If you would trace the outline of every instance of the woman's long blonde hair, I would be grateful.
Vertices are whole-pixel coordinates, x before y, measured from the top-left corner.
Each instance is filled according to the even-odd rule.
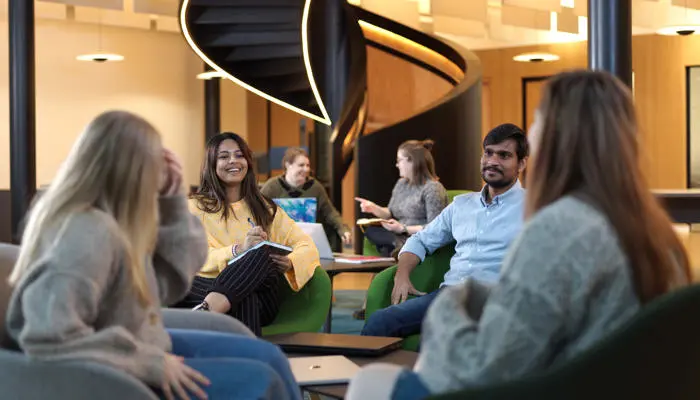
[[[571,71],[552,77],[543,90],[543,97],[538,110],[542,128],[534,156],[530,163],[526,207],[526,216],[530,217],[539,210],[568,194],[580,194],[608,217],[629,260],[637,296],[645,303],[690,280],[689,262],[683,245],[672,227],[670,219],[651,192],[638,165],[639,145],[639,130],[631,92],[615,77],[605,72]]]
[[[9,278],[9,283],[14,286],[37,261],[39,246],[41,242],[54,246],[60,243],[62,230],[73,215],[94,208],[102,211],[113,218],[105,218],[105,228],[114,230],[121,239],[124,249],[124,263],[131,273],[135,291],[144,306],[151,301],[150,291],[146,281],[145,267],[147,259],[152,256],[156,240],[158,221],[157,197],[163,166],[160,136],[153,126],[139,116],[123,111],[109,111],[96,117],[77,140],[64,164],[60,168],[53,182],[32,208],[23,236],[19,258]],[[55,231],[55,237],[45,237],[49,230]]]

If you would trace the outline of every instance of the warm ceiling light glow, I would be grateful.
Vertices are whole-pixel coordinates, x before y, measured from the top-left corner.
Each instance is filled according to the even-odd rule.
[[[225,78],[225,75],[218,71],[207,71],[197,75],[197,79],[205,80],[209,80],[217,78]]]
[[[434,66],[441,65],[447,66],[448,70],[441,69],[456,80],[459,81],[464,78],[464,71],[453,62],[446,57],[432,49],[431,49],[398,34],[383,28],[377,26],[363,20],[359,20],[358,23],[365,34],[366,39],[371,34],[382,37],[390,42],[399,43],[401,47],[406,46],[415,51],[413,53],[406,50],[401,51],[406,54],[410,54],[422,61]],[[426,58],[419,57],[422,53]]]
[[[676,36],[674,35],[686,36],[696,34],[694,35],[700,34],[700,25],[676,25],[674,26],[667,26],[662,28],[657,31],[658,34],[663,35]]]
[[[86,54],[77,56],[76,59],[80,61],[89,61],[101,63],[104,62],[113,62],[120,61],[124,60],[124,56],[116,54],[110,53],[96,53],[92,54]]]
[[[575,6],[574,0],[561,0],[559,4],[563,7],[570,8],[574,8]]]
[[[514,56],[513,59],[514,61],[523,62],[548,62],[560,60],[560,56],[550,53],[531,52],[533,53],[525,53]]]
[[[306,0],[302,17],[301,31],[302,35],[302,48],[303,58],[312,91],[322,115],[320,116],[307,111],[278,99],[238,79],[224,70],[208,57],[204,53],[194,41],[186,23],[190,0],[183,0],[180,10],[179,21],[183,35],[190,46],[199,57],[214,70],[220,72],[226,78],[232,81],[242,87],[272,102],[304,116],[330,126],[332,123],[317,88],[310,65],[309,49],[307,38],[309,11],[311,0]]]

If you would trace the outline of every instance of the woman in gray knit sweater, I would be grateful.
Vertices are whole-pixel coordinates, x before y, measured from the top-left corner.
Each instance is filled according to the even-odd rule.
[[[423,229],[425,225],[431,222],[447,205],[447,194],[445,189],[439,181],[435,171],[434,160],[431,153],[434,142],[430,140],[410,140],[401,144],[397,151],[396,167],[399,171],[400,178],[394,186],[388,206],[383,207],[363,198],[355,198],[360,204],[362,212],[369,213],[384,220],[380,226],[370,226],[365,231],[365,236],[375,245],[382,256],[389,256],[396,248],[400,248],[409,236]]]
[[[647,303],[690,281],[687,255],[667,216],[650,192],[638,164],[638,127],[631,93],[619,80],[605,72],[575,71],[557,75],[547,84],[530,135],[532,154],[526,204],[527,223],[505,259],[500,280],[492,289],[474,280],[443,291],[431,306],[424,322],[422,350],[414,373],[377,365],[363,370],[350,385],[349,399],[373,398],[420,399],[431,393],[445,393],[471,386],[489,384],[556,367],[585,351],[607,335],[621,327]],[[380,389],[367,393],[367,382],[376,382]]]

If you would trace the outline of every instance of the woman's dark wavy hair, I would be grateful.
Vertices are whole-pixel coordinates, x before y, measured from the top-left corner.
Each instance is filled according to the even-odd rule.
[[[251,211],[256,224],[262,227],[267,233],[274,219],[277,209],[276,204],[260,192],[257,182],[252,151],[243,138],[234,133],[224,132],[209,139],[206,146],[206,153],[202,168],[199,187],[192,197],[197,200],[199,209],[207,213],[222,213],[222,220],[227,221],[230,216],[235,216],[226,197],[226,188],[217,175],[216,170],[218,151],[221,143],[226,140],[232,140],[237,143],[248,165],[248,169],[246,175],[241,183],[241,197],[246,203]]]

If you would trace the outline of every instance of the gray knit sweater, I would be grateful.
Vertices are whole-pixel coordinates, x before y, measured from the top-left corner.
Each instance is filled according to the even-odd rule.
[[[573,197],[565,197],[538,212],[526,225],[511,247],[505,259],[499,283],[490,290],[475,281],[444,290],[430,307],[423,328],[424,340],[416,371],[434,394],[470,386],[508,380],[526,373],[546,369],[561,363],[582,352],[625,322],[638,311],[640,304],[634,290],[630,268],[613,229],[604,215],[589,205]]]
[[[36,261],[18,284],[11,297],[6,322],[9,334],[29,357],[46,361],[93,361],[109,365],[122,370],[150,385],[159,387],[163,383],[164,354],[171,349],[171,343],[160,317],[160,305],[170,305],[181,299],[189,289],[193,276],[204,263],[207,256],[206,236],[200,222],[190,214],[184,196],[160,198],[160,222],[157,245],[152,261],[146,264],[146,274],[154,302],[146,308],[140,305],[131,283],[130,274],[121,262],[124,255],[122,242],[109,225],[115,223],[104,213],[95,209],[79,213],[70,218],[62,231],[45,232]]]
[[[399,179],[393,189],[388,208],[392,215],[392,217],[402,224],[407,226],[420,225],[425,225],[433,220],[447,206],[448,200],[446,190],[440,182],[435,180],[428,180],[424,185],[414,185],[410,183],[405,179]]]

